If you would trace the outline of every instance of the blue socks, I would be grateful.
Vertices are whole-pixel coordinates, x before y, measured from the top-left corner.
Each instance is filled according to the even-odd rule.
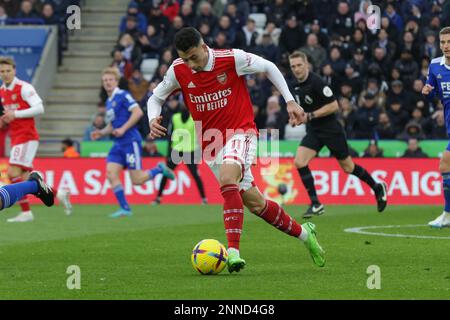
[[[445,201],[445,209],[443,209],[447,212],[450,212],[450,172],[446,173],[442,173],[443,183],[443,190]]]
[[[119,185],[114,188],[113,189],[115,195],[117,200],[118,200],[120,206],[122,210],[130,211],[130,207],[127,201],[126,202],[124,191],[122,185]]]
[[[38,192],[38,185],[36,181],[27,181],[8,185],[0,187],[0,197],[2,204],[0,210],[11,207],[13,205],[19,200],[28,194],[34,194]]]
[[[157,167],[156,167],[152,169],[147,171],[150,177],[150,179],[152,179],[158,174],[163,173],[162,167],[161,169],[158,165]]]

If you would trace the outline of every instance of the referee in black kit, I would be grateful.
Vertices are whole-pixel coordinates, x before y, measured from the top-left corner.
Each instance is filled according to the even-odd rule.
[[[378,212],[382,212],[387,204],[387,187],[385,183],[376,183],[369,173],[362,167],[354,163],[349,154],[348,146],[345,133],[341,125],[337,120],[336,113],[339,109],[338,103],[330,87],[316,74],[309,71],[309,65],[307,55],[300,51],[295,51],[289,57],[290,68],[296,79],[293,89],[297,102],[306,111],[306,135],[301,142],[296,154],[295,163],[303,183],[311,200],[311,205],[304,214],[302,218],[310,218],[314,215],[320,215],[324,213],[324,207],[318,199],[314,183],[314,179],[308,166],[309,162],[315,157],[324,146],[328,147],[332,154],[338,161],[340,166],[346,173],[355,175],[370,186],[375,194]]]

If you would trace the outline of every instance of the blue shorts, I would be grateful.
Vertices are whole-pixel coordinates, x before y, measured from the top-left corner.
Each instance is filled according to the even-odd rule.
[[[142,170],[142,161],[141,157],[142,151],[142,146],[140,142],[134,141],[129,144],[114,144],[109,153],[107,157],[107,163],[117,163],[130,170]]]
[[[450,151],[450,141],[447,146],[446,151]]]

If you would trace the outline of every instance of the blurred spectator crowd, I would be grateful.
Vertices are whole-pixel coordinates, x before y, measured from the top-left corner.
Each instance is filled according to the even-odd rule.
[[[62,52],[67,49],[68,43],[68,38],[67,29],[65,25],[67,15],[66,10],[71,5],[80,5],[81,0],[0,0],[0,27],[6,25],[55,25],[58,29],[58,63],[61,64],[62,60]]]
[[[174,34],[184,26],[195,26],[201,33],[206,43],[213,48],[239,48],[259,55],[275,63],[281,70],[290,84],[294,81],[288,65],[288,55],[295,50],[302,50],[309,56],[312,70],[320,74],[333,90],[341,108],[339,118],[350,139],[419,139],[447,139],[442,106],[437,100],[429,101],[421,94],[430,61],[441,55],[439,47],[439,32],[442,27],[450,25],[450,0],[267,0],[135,0],[130,2],[119,24],[120,36],[111,53],[113,66],[119,67],[122,77],[119,87],[129,90],[145,112],[147,100],[155,86],[161,81],[168,67],[177,56],[173,44]],[[281,139],[301,139],[305,133],[304,127],[290,128],[287,124],[287,115],[280,94],[263,74],[247,76],[248,88],[253,101],[255,118],[258,128],[270,130],[268,136],[276,132]],[[179,94],[168,99],[163,109],[164,121],[168,122],[172,114],[178,111],[183,102]],[[377,5],[381,11],[380,29],[368,28],[366,21],[369,16],[367,9],[370,5]],[[149,129],[145,119],[141,124],[141,131],[145,137]],[[99,108],[104,108],[106,93],[102,92]],[[93,126],[98,126],[101,122],[97,115]]]

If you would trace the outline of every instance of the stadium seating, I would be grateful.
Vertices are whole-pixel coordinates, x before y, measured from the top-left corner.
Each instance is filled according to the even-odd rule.
[[[150,81],[155,73],[157,69],[159,64],[159,60],[157,59],[144,59],[142,62],[141,67],[141,71],[143,74],[144,78],[148,81]]]
[[[448,1],[443,4],[434,1],[434,9],[420,6],[421,15],[419,20],[412,12],[407,0],[395,4],[396,15],[388,27],[388,59],[375,60],[374,49],[385,44],[379,38],[379,33],[364,31],[361,43],[354,39],[357,29],[365,29],[364,15],[358,1],[349,1],[349,11],[345,18],[338,15],[338,1],[329,1],[329,6],[323,7],[316,1],[307,2],[287,1],[277,5],[273,2],[242,0],[237,7],[237,15],[230,19],[232,23],[229,31],[213,26],[221,15],[228,14],[228,4],[234,1],[215,1],[212,17],[201,17],[197,9],[200,2],[179,0],[180,7],[192,6],[193,16],[183,16],[181,8],[177,15],[183,19],[184,26],[199,26],[201,21],[207,21],[211,29],[203,36],[208,45],[215,47],[215,35],[220,31],[228,37],[224,48],[240,48],[272,60],[286,76],[288,83],[292,78],[286,56],[294,50],[301,49],[312,53],[315,48],[308,48],[306,42],[309,33],[315,32],[324,53],[322,59],[314,59],[314,68],[330,85],[338,98],[342,97],[341,88],[349,83],[353,90],[348,97],[350,108],[339,115],[350,139],[390,139],[382,134],[389,134],[389,123],[383,127],[374,125],[367,137],[355,135],[356,127],[366,128],[358,117],[366,94],[369,80],[375,79],[378,86],[377,98],[379,111],[388,115],[391,124],[395,125],[390,138],[408,137],[405,125],[413,120],[419,123],[423,139],[444,139],[446,134],[441,122],[438,103],[423,101],[419,91],[412,88],[413,80],[424,81],[429,60],[440,54],[438,43],[427,45],[426,38],[434,34],[447,23],[449,14],[443,9],[449,8]],[[127,89],[134,68],[141,71],[144,79],[154,85],[161,81],[164,71],[159,71],[162,64],[169,65],[176,56],[173,46],[173,38],[178,27],[173,24],[175,11],[163,11],[161,17],[154,17],[149,5],[150,1],[112,0],[105,6],[94,0],[82,0],[83,26],[81,31],[69,32],[70,44],[66,44],[66,34],[60,41],[60,47],[68,50],[61,57],[65,59],[56,76],[57,82],[46,104],[47,113],[41,123],[42,139],[60,139],[68,135],[79,140],[97,110],[95,106],[104,102],[105,96],[100,91],[99,73],[103,68],[113,64],[111,53],[114,48],[119,48],[119,24],[130,16],[139,15],[156,28],[157,33],[149,36],[150,44],[141,43],[143,28],[125,29],[135,40],[132,56],[123,47],[121,53],[128,56],[114,66],[120,65],[122,74],[121,87]],[[267,127],[266,103],[271,93],[267,78],[258,76],[254,87],[249,89],[253,102],[259,107],[256,117],[258,129]],[[391,103],[398,99],[398,94],[392,92],[391,84],[394,80],[401,81],[405,91],[402,107],[408,112],[408,119],[399,123],[396,113],[390,111]],[[32,16],[10,14],[2,23],[43,23],[38,9]],[[266,28],[267,22],[274,22],[277,29],[270,34],[275,46],[263,44],[263,34],[272,31]],[[251,44],[244,42],[249,41],[246,25],[247,18],[254,19],[256,29],[252,31]],[[414,62],[410,63],[400,60],[401,52],[409,50],[414,52]],[[357,51],[364,51],[364,63],[356,67],[353,54]],[[297,27],[291,30],[285,20],[293,14],[297,15]],[[330,56],[331,48],[338,48],[342,56],[336,60]],[[56,8],[60,24],[64,19],[64,10]],[[414,119],[412,112],[420,106],[422,114]],[[68,120],[70,129],[53,121],[61,121]],[[352,66],[355,72],[349,76],[346,72],[347,66]],[[409,35],[412,29],[413,44],[406,43]],[[381,5],[382,16],[386,16],[386,5]],[[76,4],[81,1],[70,1],[54,2]],[[333,75],[324,73],[328,65]],[[285,123],[278,123],[277,128],[284,129]],[[140,10],[130,14],[130,8]],[[350,36],[343,43],[344,35]],[[43,4],[36,3],[35,9]],[[342,26],[339,19],[345,22]],[[404,70],[412,71],[411,75]],[[163,112],[168,108],[164,105]],[[62,126],[65,130],[59,131]]]
[[[255,21],[256,27],[256,28],[261,29],[263,29],[265,26],[267,21],[267,17],[265,13],[251,13],[250,15],[249,13],[249,18],[251,18]]]
[[[54,143],[42,143],[38,153],[39,156],[57,156],[61,154],[59,141],[67,137],[81,142],[86,125],[92,122],[93,115],[99,100],[99,89],[101,85],[101,71],[111,63],[111,49],[119,35],[118,26],[121,16],[127,5],[127,1],[111,4],[107,7],[101,6],[94,1],[88,1],[86,6],[82,8],[83,16],[83,28],[70,34],[68,50],[64,54],[63,62],[56,75],[56,80],[50,95],[46,102],[46,112],[40,122],[40,132],[42,141],[50,141]]]

